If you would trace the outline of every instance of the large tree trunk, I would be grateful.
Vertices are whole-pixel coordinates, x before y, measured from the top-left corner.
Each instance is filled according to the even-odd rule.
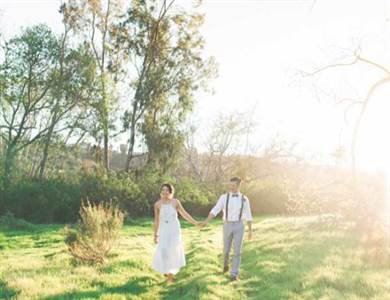
[[[43,179],[44,174],[47,160],[48,158],[49,148],[56,123],[58,122],[57,116],[58,112],[58,104],[60,100],[58,100],[56,105],[54,109],[55,109],[53,117],[52,116],[50,127],[48,131],[47,137],[46,137],[43,151],[43,155],[39,168],[39,175],[38,175],[40,179]],[[60,76],[61,80],[63,77],[64,69],[63,71],[65,45],[67,37],[68,32],[65,26],[65,31],[61,46],[60,68]],[[61,86],[61,90],[63,88],[62,84]]]
[[[135,115],[137,108],[137,104],[135,103],[133,107],[133,111],[132,118],[130,126],[130,136],[129,145],[126,162],[125,169],[126,172],[129,172],[130,168],[130,164],[133,157],[134,152],[135,138],[135,130],[136,128]]]
[[[40,164],[39,171],[39,175],[38,175],[40,179],[43,179],[44,174],[47,160],[48,159],[49,147],[54,129],[55,122],[53,122],[50,128],[46,140],[45,138],[45,142],[43,152],[43,156]]]
[[[11,178],[12,163],[13,165],[12,158],[12,149],[11,151],[8,144],[6,148],[3,158],[4,159],[3,164],[3,168],[4,174],[3,178],[2,185],[0,188],[0,214],[1,216],[4,212],[5,214],[6,207],[5,198],[11,181],[10,176]]]
[[[110,167],[110,163],[108,153],[108,146],[109,148],[108,141],[109,140],[108,133],[108,112],[107,107],[106,96],[104,96],[103,105],[104,105],[103,112],[104,116],[103,114],[103,162],[104,168],[108,171]]]
[[[11,183],[11,176],[15,158],[15,154],[14,147],[11,143],[11,145],[8,145],[5,153],[4,160],[4,174],[3,187],[5,191],[7,190]]]

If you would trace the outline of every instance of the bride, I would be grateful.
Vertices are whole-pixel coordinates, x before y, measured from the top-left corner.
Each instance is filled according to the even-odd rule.
[[[186,264],[183,246],[181,236],[181,230],[180,223],[178,219],[178,213],[190,223],[197,226],[201,226],[183,207],[180,201],[174,198],[174,188],[170,183],[165,183],[161,186],[160,195],[160,199],[155,202],[154,209],[154,241],[157,245],[152,265],[153,269],[167,277],[168,282],[174,282],[174,275]]]

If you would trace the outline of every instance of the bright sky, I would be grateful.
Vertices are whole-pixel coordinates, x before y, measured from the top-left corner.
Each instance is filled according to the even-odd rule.
[[[203,32],[207,42],[205,53],[215,56],[219,66],[219,76],[213,83],[216,94],[201,94],[197,96],[197,105],[193,119],[199,124],[200,132],[207,132],[208,125],[220,112],[251,112],[259,125],[252,137],[252,144],[264,143],[277,134],[288,140],[299,142],[299,151],[309,156],[313,154],[319,159],[329,159],[331,152],[338,146],[350,147],[352,117],[349,128],[343,122],[343,106],[333,104],[339,98],[362,98],[370,85],[384,75],[369,67],[362,65],[324,72],[315,77],[302,80],[295,70],[311,71],[323,65],[348,60],[345,55],[360,45],[363,56],[390,67],[390,0],[367,1],[363,0],[295,0],[205,0],[202,9],[206,14],[206,21]],[[390,170],[390,142],[384,129],[390,128],[390,104],[386,97],[390,91],[390,86],[378,91],[374,96],[363,123],[358,148],[358,158],[360,166],[372,170]],[[62,28],[60,16],[57,12],[60,0],[0,0],[0,30],[7,35],[13,34],[22,26],[44,22],[60,33]],[[184,3],[190,0],[177,0]]]

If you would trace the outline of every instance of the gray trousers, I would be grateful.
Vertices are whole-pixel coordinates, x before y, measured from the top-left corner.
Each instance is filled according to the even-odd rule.
[[[245,225],[244,225],[243,221],[239,221],[235,222],[224,222],[223,229],[223,237],[224,247],[223,251],[224,261],[224,265],[225,267],[229,265],[230,251],[233,242],[234,253],[232,261],[232,268],[231,272],[232,276],[237,276],[239,272],[239,268],[241,259],[241,252],[244,234]]]

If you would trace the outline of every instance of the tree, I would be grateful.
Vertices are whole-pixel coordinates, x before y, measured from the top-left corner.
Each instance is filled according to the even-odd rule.
[[[42,139],[48,133],[50,126],[46,117],[54,104],[49,92],[55,85],[55,73],[58,54],[58,41],[48,27],[40,25],[25,30],[22,34],[8,41],[3,48],[5,58],[0,66],[0,109],[1,117],[0,121],[1,137],[5,146],[3,161],[5,179],[4,184],[8,186],[17,153],[31,144]]]
[[[67,43],[67,39],[68,29],[66,28],[61,40],[58,59],[58,66],[54,75],[55,79],[55,83],[50,92],[53,99],[53,106],[50,112],[49,121],[49,128],[47,134],[43,140],[43,145],[42,158],[39,167],[38,175],[41,179],[44,174],[50,146],[53,138],[58,133],[56,130],[60,123],[68,133],[63,143],[66,144],[68,139],[76,129],[85,126],[83,120],[88,119],[88,111],[93,95],[93,85],[96,80],[96,66],[92,54],[83,44],[74,49],[70,48]],[[74,145],[77,145],[82,139],[87,131],[85,130],[80,135]]]
[[[180,168],[175,172],[184,177],[191,177],[199,182],[206,183],[211,186],[216,190],[221,189],[227,176],[235,174],[243,178],[246,183],[256,183],[271,176],[276,176],[281,171],[279,161],[288,162],[302,160],[295,153],[296,143],[289,142],[282,139],[278,135],[267,141],[256,140],[254,134],[257,124],[254,120],[253,109],[246,112],[238,112],[220,113],[213,121],[209,131],[205,137],[196,136],[196,129],[194,125],[190,125],[187,130],[186,141],[185,140],[186,148],[180,162]],[[204,143],[205,151],[199,152],[196,146],[202,139],[204,139]]]
[[[354,185],[355,187],[356,181],[356,146],[360,127],[365,113],[366,113],[367,107],[372,97],[376,91],[384,85],[390,82],[390,70],[385,66],[361,55],[359,48],[353,52],[352,57],[350,61],[326,65],[312,72],[302,72],[303,77],[313,76],[328,70],[336,68],[353,66],[359,64],[365,64],[378,71],[383,74],[383,75],[376,80],[368,88],[365,95],[362,99],[356,99],[346,98],[339,101],[339,103],[347,103],[346,110],[346,114],[352,106],[359,106],[359,112],[354,125],[352,136],[352,141],[350,147],[351,160],[352,170]]]
[[[99,99],[94,107],[96,111],[99,126],[97,132],[102,129],[103,149],[103,163],[105,168],[109,170],[109,145],[110,131],[113,127],[113,107],[117,96],[115,93],[115,85],[117,77],[121,72],[120,66],[125,65],[125,56],[121,55],[121,48],[115,46],[113,42],[117,34],[118,25],[122,12],[122,1],[118,0],[69,0],[62,5],[60,10],[63,15],[63,21],[78,38],[83,40],[93,53],[96,64],[98,68],[99,85],[97,86]]]
[[[366,184],[364,174],[359,174],[356,167],[356,161],[357,143],[363,118],[366,113],[368,106],[376,92],[385,85],[390,83],[390,69],[383,65],[373,60],[367,58],[362,55],[360,48],[353,52],[351,61],[326,65],[312,72],[302,72],[303,76],[313,76],[332,69],[350,67],[362,64],[367,66],[377,71],[379,76],[368,87],[362,99],[345,98],[338,101],[338,103],[347,103],[345,114],[349,111],[351,107],[358,107],[358,113],[353,125],[352,138],[350,148],[352,175],[351,191],[350,200],[346,201],[344,213],[348,218],[353,218],[357,227],[369,232],[378,232],[378,228],[377,224],[380,220],[380,216],[386,208],[386,202],[384,197],[387,197],[380,192],[380,185],[384,186],[383,182],[376,180],[377,185],[379,181],[379,186],[376,186],[372,183]],[[390,239],[388,235],[387,239],[389,244]],[[384,222],[380,225],[384,228]],[[371,189],[368,193],[365,191]]]
[[[127,110],[123,118],[125,130],[129,130],[129,144],[127,160],[125,168],[128,172],[133,157],[137,131],[141,136],[148,148],[149,162],[159,160],[160,166],[162,161],[166,161],[167,156],[160,153],[161,149],[170,155],[174,154],[173,148],[167,149],[169,145],[161,144],[169,136],[172,144],[182,145],[182,139],[178,126],[183,122],[193,106],[193,93],[197,90],[206,86],[206,80],[215,75],[215,69],[212,59],[203,59],[202,54],[204,40],[199,31],[204,19],[203,15],[196,13],[190,13],[173,8],[174,1],[165,1],[159,2],[154,0],[146,1],[134,0],[121,26],[122,30],[118,31],[123,35],[118,36],[118,44],[125,44],[137,75],[131,77],[129,86],[133,92],[133,96],[129,100],[132,109]]]
[[[231,113],[225,114],[221,113],[214,121],[210,132],[205,142],[207,149],[207,161],[204,172],[205,172],[204,176],[208,178],[212,173],[213,181],[217,185],[221,184],[223,175],[227,173],[226,170],[232,167],[225,163],[225,158],[227,155],[236,153],[243,144],[247,149],[247,144],[244,140],[247,136],[249,129],[255,126],[249,114],[241,113]],[[241,151],[246,150],[243,146]]]

